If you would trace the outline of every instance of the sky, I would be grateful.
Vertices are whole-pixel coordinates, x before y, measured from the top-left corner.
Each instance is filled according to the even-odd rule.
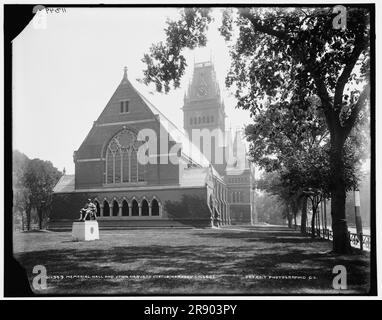
[[[165,39],[164,29],[166,18],[176,18],[179,13],[175,8],[66,8],[65,12],[53,12],[47,14],[39,21],[37,15],[13,42],[13,148],[25,153],[29,158],[38,158],[51,161],[60,171],[65,168],[67,174],[74,174],[73,152],[78,149],[122,79],[124,66],[128,66],[128,78],[136,88],[181,129],[183,116],[182,111],[184,93],[191,78],[194,61],[198,62],[212,59],[225,103],[227,118],[226,126],[233,129],[241,128],[250,121],[248,111],[235,109],[236,101],[231,92],[224,87],[224,80],[230,65],[228,46],[217,30],[222,9],[216,8],[213,14],[217,21],[208,29],[208,47],[185,52],[188,66],[180,88],[167,94],[158,94],[153,87],[146,87],[135,80],[143,77],[144,64],[140,61],[151,45]]]

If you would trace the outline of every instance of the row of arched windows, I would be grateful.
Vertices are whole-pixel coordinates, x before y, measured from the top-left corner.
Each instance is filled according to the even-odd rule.
[[[196,117],[190,118],[190,125],[192,125],[204,123],[213,123],[214,121],[214,116],[198,116],[200,117]]]
[[[159,201],[155,198],[150,201],[144,198],[140,201],[134,198],[129,202],[125,199],[123,199],[122,202],[119,202],[115,199],[110,202],[106,199],[102,202],[95,200],[94,202],[97,208],[97,216],[105,217],[132,216],[161,216],[161,205]]]
[[[228,179],[228,182],[231,183],[244,183],[249,181],[247,177],[242,177],[238,178],[232,178]]]

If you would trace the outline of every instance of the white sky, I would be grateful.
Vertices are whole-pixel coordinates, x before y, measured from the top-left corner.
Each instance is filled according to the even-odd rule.
[[[235,109],[235,98],[225,89],[224,80],[230,64],[227,45],[217,30],[221,9],[215,9],[216,23],[212,25],[208,33],[208,47],[186,53],[188,67],[181,88],[166,95],[157,93],[153,88],[147,88],[134,80],[142,77],[144,66],[141,60],[152,44],[164,39],[164,30],[166,18],[177,17],[177,9],[163,8],[67,8],[65,13],[48,13],[45,29],[36,29],[32,21],[14,41],[13,62],[13,148],[25,153],[28,157],[49,160],[61,171],[65,166],[67,174],[74,173],[73,151],[77,150],[122,79],[124,66],[128,66],[128,76],[133,85],[177,125],[182,129],[182,116],[183,97],[192,73],[193,62],[208,60],[211,54],[226,107],[227,119],[227,127],[241,127],[250,120],[248,111]]]

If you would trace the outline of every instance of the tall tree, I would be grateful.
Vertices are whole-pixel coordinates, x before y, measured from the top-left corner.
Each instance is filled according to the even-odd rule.
[[[370,12],[367,7],[358,6],[345,8],[341,6],[340,11],[327,7],[317,8],[242,8],[235,10],[228,9],[224,12],[220,31],[225,38],[234,42],[231,48],[232,65],[226,80],[227,87],[234,87],[239,108],[248,109],[254,114],[260,111],[265,100],[269,100],[273,103],[296,99],[301,101],[316,94],[319,99],[319,105],[323,112],[330,135],[330,146],[331,190],[333,227],[333,251],[340,253],[348,253],[350,249],[345,211],[346,189],[345,191],[344,155],[345,143],[358,118],[361,111],[369,99],[370,52]],[[187,8],[181,11],[181,17],[176,21],[169,21],[165,30],[167,41],[151,46],[149,54],[144,55],[143,61],[147,67],[144,71],[144,83],[155,83],[158,91],[169,91],[171,86],[178,87],[185,70],[186,62],[182,50],[186,48],[192,49],[206,44],[206,31],[211,19],[210,10],[206,8]],[[339,15],[346,24],[337,29]]]
[[[284,206],[283,205],[282,217],[288,221],[288,227],[292,228],[293,224],[293,220],[298,211],[299,201],[299,194],[291,186],[287,184],[283,181],[279,171],[272,171],[263,173],[262,177],[256,181],[256,187],[261,190],[265,191],[269,194],[276,196],[283,202]]]
[[[42,229],[43,223],[47,217],[46,215],[49,211],[52,198],[53,188],[61,176],[62,175],[60,171],[54,167],[50,161],[45,161],[38,159],[33,159],[28,162],[22,179],[23,185],[28,191],[28,198],[27,200],[31,207],[36,209],[37,211],[39,222],[39,228]]]
[[[30,161],[28,157],[24,154],[18,151],[19,150],[14,150],[13,153],[12,179],[13,193],[13,209],[14,221],[20,216],[23,230],[25,226],[30,231],[31,217],[31,209],[30,204],[28,200],[29,199],[28,190],[24,187],[23,182],[23,176],[28,163]]]

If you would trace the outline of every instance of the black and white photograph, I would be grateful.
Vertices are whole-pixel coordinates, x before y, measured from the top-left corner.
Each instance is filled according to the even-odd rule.
[[[5,55],[5,142],[5,172],[4,225],[11,261],[21,269],[31,296],[123,296],[130,297],[155,296],[377,296],[376,257],[375,122],[375,3],[340,3],[328,2],[258,3],[120,4],[4,5]],[[168,310],[173,318],[178,313],[235,315],[235,305],[228,303],[192,310]],[[18,295],[5,268],[6,289]],[[153,304],[142,311],[145,315],[162,314]]]

